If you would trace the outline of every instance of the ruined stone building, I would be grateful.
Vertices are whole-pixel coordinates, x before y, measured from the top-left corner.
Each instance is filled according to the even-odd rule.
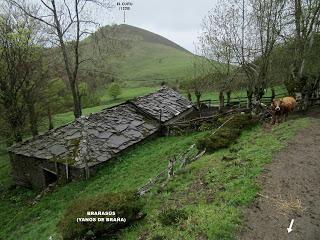
[[[105,109],[98,113],[77,120],[71,123],[49,131],[37,137],[15,145],[9,149],[13,175],[16,184],[29,187],[43,188],[54,182],[59,178],[66,179],[83,179],[87,178],[94,173],[97,169],[116,157],[124,151],[141,142],[152,137],[160,134],[161,130],[161,126],[187,117],[194,109],[191,102],[190,102],[174,90],[167,88],[162,88],[154,93],[131,100],[117,106]]]

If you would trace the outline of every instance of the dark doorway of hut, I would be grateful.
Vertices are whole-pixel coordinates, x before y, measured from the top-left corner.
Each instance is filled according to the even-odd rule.
[[[44,179],[45,186],[47,186],[51,184],[56,182],[57,180],[57,175],[54,173],[45,169],[43,169]]]

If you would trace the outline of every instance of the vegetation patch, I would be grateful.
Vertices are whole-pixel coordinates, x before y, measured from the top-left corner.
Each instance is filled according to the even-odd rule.
[[[226,118],[219,118],[216,124],[218,126],[224,124],[222,128],[215,130],[217,132],[209,133],[202,138],[198,139],[196,145],[199,150],[206,149],[207,152],[211,152],[215,151],[219,149],[228,147],[237,140],[242,130],[247,129],[250,127],[255,126],[258,122],[258,120],[254,118],[249,114],[239,114],[232,117]],[[207,125],[203,128],[208,129]]]
[[[148,214],[142,220],[120,231],[117,235],[118,239],[142,239],[147,240],[156,239],[185,240],[204,239],[234,239],[235,232],[242,226],[241,208],[251,203],[257,195],[259,188],[256,184],[255,179],[261,172],[265,164],[271,162],[274,153],[286,146],[288,139],[292,138],[298,130],[307,126],[310,122],[308,118],[302,118],[279,124],[271,129],[265,129],[259,126],[244,130],[230,149],[220,149],[211,154],[210,153],[190,164],[178,174],[164,187],[158,192],[156,188],[144,196],[145,200],[143,212]],[[0,181],[2,186],[0,212],[0,217],[3,221],[0,232],[0,239],[47,239],[51,236],[53,240],[63,239],[57,226],[63,214],[75,199],[86,199],[96,195],[112,192],[120,192],[133,190],[142,186],[151,178],[155,176],[166,167],[170,156],[184,152],[192,144],[196,138],[202,138],[207,132],[202,132],[182,136],[159,138],[139,146],[124,155],[114,163],[104,168],[87,181],[72,182],[64,186],[59,187],[45,196],[35,205],[29,204],[37,193],[21,187],[10,191],[9,187],[11,181],[9,160],[7,156],[0,156]],[[182,209],[188,213],[187,219],[181,220],[178,224],[164,225],[159,221],[159,212],[167,208],[174,209]],[[233,156],[234,160],[222,160],[223,156]]]
[[[86,239],[90,237],[109,236],[121,229],[123,229],[142,217],[141,211],[143,206],[142,200],[133,192],[124,192],[120,193],[108,193],[90,198],[77,200],[71,203],[71,205],[67,208],[58,225],[60,231],[64,239]],[[111,211],[116,214],[98,216],[92,215],[88,215],[87,212],[94,211]],[[118,217],[119,221],[110,221],[105,219],[117,219]],[[102,218],[105,220],[100,222],[96,218]],[[121,219],[125,219],[122,222]]]
[[[158,217],[160,222],[164,225],[168,226],[176,224],[183,220],[187,219],[187,212],[181,209],[176,209],[168,208],[170,209],[166,209],[160,212],[159,217]]]
[[[144,220],[133,227],[124,231],[120,238],[123,239],[152,239],[152,236],[164,236],[168,239],[176,240],[183,239],[191,240],[196,239],[223,239],[227,240],[235,239],[235,234],[242,226],[242,207],[247,206],[254,200],[259,190],[259,187],[256,182],[256,178],[261,172],[265,164],[271,163],[273,154],[286,146],[286,141],[294,136],[298,130],[307,126],[309,122],[308,118],[295,120],[286,122],[274,127],[272,131],[265,130],[260,126],[256,126],[251,129],[245,129],[237,141],[232,147],[232,149],[220,149],[213,153],[205,155],[199,160],[188,165],[185,170],[176,175],[161,191],[153,191],[150,195],[146,196],[148,200],[146,207],[148,214]],[[160,222],[159,215],[159,209],[166,209],[169,205],[171,209],[184,209],[188,214],[187,219],[181,221],[177,224],[165,225]],[[223,156],[234,156],[230,161],[222,160]]]

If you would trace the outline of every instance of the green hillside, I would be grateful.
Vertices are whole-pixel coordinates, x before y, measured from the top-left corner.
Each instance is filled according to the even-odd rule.
[[[144,42],[137,42],[132,49],[129,50],[125,57],[125,61],[119,63],[120,65],[120,76],[124,79],[131,83],[135,82],[139,85],[148,85],[159,84],[163,81],[171,82],[186,76],[186,72],[192,65],[193,56],[189,53],[167,46],[154,43]]]
[[[127,25],[114,25],[104,27],[100,29],[92,36],[86,39],[82,43],[82,49],[85,55],[89,56],[93,53],[99,56],[100,60],[98,61],[101,68],[106,72],[110,72],[119,79],[126,83],[131,87],[144,86],[152,86],[159,85],[163,82],[174,82],[187,76],[193,64],[194,56],[192,53],[173,42],[161,36],[143,29]],[[94,36],[98,39],[98,47],[94,43],[96,44]],[[86,68],[93,68],[89,62]]]

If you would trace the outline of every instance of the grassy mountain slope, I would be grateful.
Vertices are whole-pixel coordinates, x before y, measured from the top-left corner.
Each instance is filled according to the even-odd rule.
[[[176,80],[187,76],[187,72],[192,66],[193,55],[174,48],[158,44],[146,42],[139,42],[126,54],[125,61],[121,64],[120,62],[120,76],[125,79],[130,83],[135,83],[138,85],[150,85],[159,84],[163,81],[172,82]]]
[[[162,36],[152,32],[136,27],[125,24],[122,24],[117,26],[118,32],[119,34],[123,35],[125,34],[129,36],[132,35],[132,36],[136,36],[145,42],[149,42],[150,43],[163,45],[177,49],[186,53],[190,53],[190,52],[179,45],[168,39]]]
[[[161,81],[173,82],[179,79],[186,77],[193,63],[194,55],[185,49],[173,42],[161,36],[143,29],[127,25],[114,25],[112,26],[105,26],[98,31],[99,45],[99,54],[101,59],[99,62],[106,72],[112,70],[115,75],[120,79],[126,82],[130,87],[143,86],[151,86],[160,85]],[[90,37],[82,42],[83,51],[89,56],[94,50],[93,38]],[[112,53],[115,48],[117,53]]]

